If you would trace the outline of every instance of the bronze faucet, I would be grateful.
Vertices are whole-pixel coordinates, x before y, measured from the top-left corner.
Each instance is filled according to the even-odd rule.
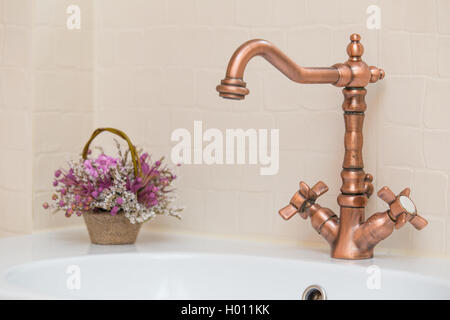
[[[366,92],[365,85],[382,80],[385,74],[383,70],[373,66],[368,66],[361,58],[365,48],[360,42],[361,36],[353,33],[350,37],[351,43],[346,47],[349,58],[345,63],[339,63],[327,68],[305,68],[298,65],[271,43],[264,40],[250,40],[239,47],[230,59],[225,77],[216,88],[222,98],[242,100],[249,92],[243,79],[244,71],[247,64],[254,56],[262,56],[291,80],[300,83],[328,83],[338,87],[343,87],[344,101],[342,105],[344,112],[345,131],[344,142],[345,152],[341,176],[342,180],[341,193],[337,199],[340,209],[340,218],[330,209],[322,207],[316,203],[317,198],[329,189],[321,180],[311,188],[301,180],[299,189],[293,196],[287,206],[278,211],[286,221],[298,213],[304,219],[310,218],[313,228],[331,245],[331,257],[342,259],[364,259],[373,257],[373,249],[381,241],[409,221],[419,231],[427,225],[427,221],[417,214],[416,207],[409,197],[410,189],[406,188],[396,196],[388,187],[381,188],[377,195],[389,205],[388,211],[375,214],[365,221],[365,206],[373,192],[372,175],[365,173],[362,154],[363,137],[362,130],[366,107],[365,98]]]

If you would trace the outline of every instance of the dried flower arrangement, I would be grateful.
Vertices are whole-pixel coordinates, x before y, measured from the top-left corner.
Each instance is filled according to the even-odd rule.
[[[63,210],[68,218],[73,214],[80,216],[85,212],[99,213],[109,212],[111,216],[123,213],[131,224],[142,223],[151,219],[157,215],[168,215],[180,218],[180,213],[183,209],[172,206],[174,198],[172,183],[176,178],[173,170],[163,163],[164,157],[152,163],[150,155],[142,150],[136,150],[124,133],[119,130],[110,128],[104,128],[96,130],[85,147],[82,157],[74,161],[69,161],[69,169],[57,169],[54,174],[55,178],[53,184],[56,192],[52,196],[53,203],[44,203],[43,207],[47,209],[54,209],[55,213]],[[118,154],[117,158],[106,155],[102,148],[98,148],[101,154],[93,159],[87,159],[87,155],[92,153],[89,147],[90,142],[102,131],[109,131],[119,135],[127,141],[130,148],[123,154],[119,142],[115,140]]]

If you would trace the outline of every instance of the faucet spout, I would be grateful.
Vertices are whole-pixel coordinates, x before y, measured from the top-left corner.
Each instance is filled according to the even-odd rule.
[[[243,79],[245,69],[249,61],[256,56],[261,56],[274,66],[287,77],[294,82],[310,84],[315,83],[327,83],[332,84],[337,83],[340,77],[340,73],[337,67],[315,68],[310,68],[302,67],[298,65],[278,48],[270,42],[262,39],[254,39],[246,42],[239,47],[234,53],[229,62],[228,67],[226,72],[226,76],[216,88],[220,96],[224,98],[240,100],[244,99],[249,92]]]

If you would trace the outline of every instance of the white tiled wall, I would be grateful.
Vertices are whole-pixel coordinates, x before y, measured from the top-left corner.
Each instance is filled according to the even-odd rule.
[[[2,155],[0,162],[0,236],[21,233],[29,233],[33,230],[83,222],[75,220],[69,221],[60,215],[52,215],[42,209],[42,202],[50,197],[52,176],[55,168],[63,163],[68,156],[78,154],[93,127],[93,89],[92,2],[88,0],[0,0],[0,136],[0,147]],[[71,4],[79,5],[83,13],[82,30],[70,31],[66,28],[66,7]]]
[[[339,210],[335,199],[341,183],[339,175],[343,152],[342,94],[338,88],[321,85],[299,85],[292,83],[261,58],[255,58],[248,66],[245,78],[251,93],[243,102],[220,100],[214,88],[223,77],[229,57],[241,43],[251,38],[264,38],[274,43],[302,66],[328,66],[347,59],[345,50],[350,33],[360,33],[366,49],[363,57],[368,63],[385,69],[387,78],[368,87],[364,153],[366,170],[374,175],[377,189],[386,184],[397,193],[407,186],[412,187],[412,196],[421,212],[432,223],[420,233],[407,226],[383,243],[384,247],[450,254],[449,208],[450,140],[450,112],[448,106],[450,87],[450,21],[450,1],[442,0],[228,0],[87,0],[71,1],[37,0],[31,13],[19,9],[30,1],[0,1],[11,6],[2,16],[0,27],[2,79],[14,69],[21,69],[32,78],[33,95],[29,95],[33,111],[24,111],[33,123],[33,227],[42,228],[69,223],[80,223],[80,219],[48,218],[39,205],[48,194],[52,170],[65,156],[77,152],[93,127],[110,125],[121,128],[137,143],[144,146],[157,156],[170,153],[170,133],[180,126],[192,130],[194,120],[202,120],[205,128],[280,128],[280,170],[277,176],[260,176],[258,166],[184,166],[179,169],[178,190],[181,202],[187,206],[183,221],[162,217],[150,223],[148,227],[255,237],[322,242],[307,222],[297,217],[288,222],[283,221],[275,212],[287,203],[301,178],[310,184],[323,179],[331,190],[321,198],[321,204]],[[65,29],[65,9],[69,3],[79,3],[82,10],[82,29],[73,33]],[[381,30],[366,29],[367,8],[370,4],[381,7]],[[32,47],[31,66],[19,62],[27,56],[23,50],[16,52],[11,44],[5,52],[4,43],[20,43]],[[26,93],[8,98],[1,90],[2,112],[11,112],[4,103],[25,104]],[[380,200],[371,199],[366,215],[387,208]],[[8,85],[20,90],[21,74],[8,75]],[[31,190],[30,184],[15,182],[6,185]],[[98,138],[98,143],[109,144],[112,138],[106,135]],[[18,114],[8,114],[7,119],[14,119]],[[10,191],[3,185],[0,194]]]
[[[32,29],[31,24],[31,18],[32,6],[30,1],[14,1],[0,0],[0,153],[0,235],[4,234],[11,235],[31,232],[32,227],[31,214],[32,207],[31,170],[29,165],[31,157],[31,115],[32,99],[31,86],[32,78],[30,49]]]
[[[450,253],[449,194],[448,178],[450,173],[450,145],[448,140],[450,129],[449,99],[450,85],[448,69],[450,64],[445,53],[449,46],[450,34],[447,21],[444,17],[450,13],[449,1],[392,1],[381,2],[382,6],[397,8],[398,16],[390,14],[389,27],[380,31],[380,59],[379,64],[389,72],[389,77],[378,87],[379,100],[377,162],[378,185],[391,184],[398,190],[407,185],[411,186],[413,197],[419,210],[430,222],[429,226],[421,232],[417,232],[410,228],[400,231],[404,233],[398,241],[402,248]]]
[[[53,174],[56,168],[64,164],[66,160],[80,154],[84,143],[88,138],[93,128],[93,3],[89,0],[38,0],[33,2],[33,47],[32,64],[34,91],[32,119],[33,143],[33,229],[43,229],[83,223],[81,219],[66,219],[63,214],[54,215],[42,208],[42,203],[49,200],[51,196]],[[68,15],[65,11],[69,5],[79,5],[81,12],[81,29],[67,29],[66,22]]]

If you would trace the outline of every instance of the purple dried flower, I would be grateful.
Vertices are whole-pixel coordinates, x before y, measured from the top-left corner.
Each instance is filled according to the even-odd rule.
[[[123,198],[120,197],[116,199],[116,203],[119,205],[122,205],[124,202]]]
[[[148,157],[148,153],[143,153],[140,157],[141,162],[145,162]]]
[[[119,210],[119,207],[115,206],[111,209],[110,214],[113,216],[115,216]]]
[[[61,174],[63,172],[60,170],[56,170],[54,174],[57,179]]]
[[[85,160],[84,162],[84,166],[86,171],[91,177],[96,178],[98,177],[98,173],[96,169],[92,166],[92,164],[91,160]]]
[[[101,154],[96,160],[95,158],[95,163],[104,174],[106,174],[109,172],[110,168],[116,166],[118,161],[118,160],[112,157],[110,157],[104,154]]]

